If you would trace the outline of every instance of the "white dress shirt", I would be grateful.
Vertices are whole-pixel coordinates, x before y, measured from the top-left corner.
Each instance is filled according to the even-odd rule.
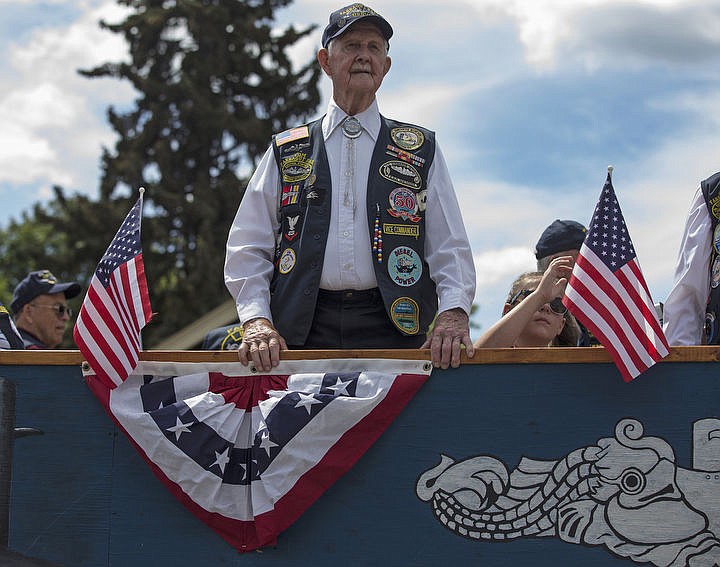
[[[709,267],[712,241],[710,216],[701,189],[697,189],[687,219],[676,266],[674,284],[664,304],[664,332],[670,345],[685,346],[703,344],[705,314],[710,287]]]
[[[340,125],[347,116],[332,100],[322,121],[322,130],[329,162],[332,183],[330,224],[320,287],[331,290],[372,288],[377,286],[367,222],[366,197],[370,164],[381,123],[377,101],[356,117],[364,129],[358,138],[350,140],[343,135]],[[271,320],[269,284],[273,274],[273,256],[280,225],[278,216],[280,181],[272,146],[265,153],[249,183],[229,233],[225,265],[225,283],[236,302],[240,322],[261,316]],[[469,314],[475,292],[475,270],[471,251],[454,190],[444,158],[436,141],[435,157],[428,173],[427,194],[425,253],[431,277],[436,284],[440,311],[460,307]]]

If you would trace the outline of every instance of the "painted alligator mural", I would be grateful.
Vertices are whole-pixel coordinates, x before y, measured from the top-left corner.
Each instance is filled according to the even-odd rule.
[[[671,445],[660,437],[644,437],[643,425],[635,419],[624,419],[617,423],[614,437],[601,438],[595,445],[575,450],[560,460],[546,461],[524,457],[510,474],[504,463],[494,457],[483,455],[457,461],[443,454],[439,465],[421,474],[416,485],[416,494],[422,501],[429,502],[436,517],[445,527],[464,537],[478,541],[506,542],[525,537],[557,537],[568,543],[592,546],[601,545],[617,556],[662,567],[699,566],[720,566],[720,419],[704,419],[694,423],[693,469],[678,467]]]

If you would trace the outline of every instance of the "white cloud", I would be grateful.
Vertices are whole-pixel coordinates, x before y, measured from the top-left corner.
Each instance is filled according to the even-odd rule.
[[[104,61],[117,61],[127,58],[127,48],[122,38],[99,28],[98,21],[102,18],[112,21],[118,20],[123,11],[113,2],[108,0],[103,3],[93,2],[77,21],[62,27],[41,27],[7,45],[5,65],[10,68],[0,79],[0,175],[0,183],[35,184],[39,186],[35,195],[24,195],[25,199],[41,199],[49,196],[51,186],[57,184],[92,192],[97,188],[99,173],[98,165],[101,147],[112,143],[113,135],[98,109],[111,104],[122,104],[132,97],[132,89],[118,81],[91,79],[80,76],[77,69],[90,68]]]
[[[497,19],[499,13],[515,22],[519,39],[524,46],[527,63],[539,70],[547,71],[576,60],[593,69],[599,66],[627,67],[639,64],[658,63],[696,63],[700,60],[716,56],[720,40],[714,32],[720,19],[720,8],[713,0],[646,0],[633,2],[625,0],[481,0],[471,0],[470,4],[481,16],[489,21]]]

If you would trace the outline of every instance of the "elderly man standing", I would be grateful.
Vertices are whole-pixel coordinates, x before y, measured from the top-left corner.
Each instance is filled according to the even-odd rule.
[[[393,29],[382,16],[365,5],[356,3],[331,13],[317,58],[333,85],[333,95],[325,115],[317,121],[277,134],[251,179],[228,236],[224,281],[236,301],[244,333],[238,356],[245,365],[251,360],[264,371],[278,364],[280,351],[286,348],[429,348],[435,367],[459,366],[462,344],[470,357],[474,353],[469,333],[469,314],[475,291],[475,273],[471,251],[448,170],[433,131],[381,116],[375,95],[392,64],[388,51]]]
[[[67,304],[67,300],[76,296],[81,292],[81,286],[77,282],[60,283],[49,270],[32,271],[17,285],[14,291],[11,307],[16,319],[15,323],[23,340],[26,349],[54,349],[60,345],[69,319],[73,313]]]

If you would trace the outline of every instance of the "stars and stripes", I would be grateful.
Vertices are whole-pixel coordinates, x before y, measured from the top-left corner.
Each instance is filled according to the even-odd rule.
[[[140,230],[142,206],[142,189],[140,196],[126,217],[99,263],[92,278],[73,332],[74,339],[80,351],[97,374],[98,378],[105,381],[110,387],[120,384],[136,366],[142,346],[141,341],[141,330],[151,318],[151,308],[145,276],[140,237]]]
[[[337,359],[327,360],[282,361],[270,374],[259,374],[238,363],[184,363],[140,362],[135,372],[115,389],[88,371],[85,375],[90,388],[168,489],[190,510],[239,551],[250,551],[270,544],[363,455],[405,406],[432,371],[428,361],[400,360]]]
[[[641,271],[611,180],[609,172],[566,290],[563,301],[571,313],[591,331],[611,354],[625,381],[630,381],[669,353],[668,343],[661,329],[651,296]]]

